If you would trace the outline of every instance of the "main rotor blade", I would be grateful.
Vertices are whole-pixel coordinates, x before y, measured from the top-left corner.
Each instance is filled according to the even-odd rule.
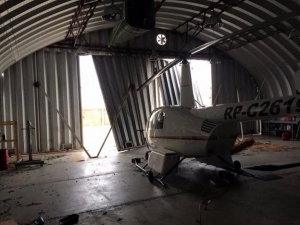
[[[137,89],[136,88],[136,92],[140,91],[148,85],[155,79],[161,75],[163,73],[175,65],[182,61],[181,57],[180,59],[176,59],[171,62],[164,67],[159,71],[151,77],[145,82]]]
[[[222,41],[224,41],[222,40],[224,39],[223,38],[219,39],[212,41],[208,42],[193,49],[189,51],[189,54],[192,55],[205,49],[218,43]],[[226,38],[224,38],[225,39],[227,39],[227,35]]]
[[[298,11],[293,11],[295,12],[288,13],[282,16],[277,17],[258,24],[256,25],[250,26],[238,31],[227,35],[213,41],[208,42],[204,44],[189,51],[189,52],[191,55],[203,50],[211,46],[216,45],[223,42],[227,41],[231,39],[236,38],[246,33],[251,33],[253,32],[272,25],[300,15],[300,12]]]

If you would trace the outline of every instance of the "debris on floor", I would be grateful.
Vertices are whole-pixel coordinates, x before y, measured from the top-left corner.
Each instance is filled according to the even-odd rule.
[[[47,157],[46,160],[49,160],[47,161],[57,159],[67,156],[64,154],[60,155],[56,155]]]
[[[0,222],[0,225],[18,225],[14,220],[10,220],[8,221]]]
[[[0,216],[6,215],[10,215],[10,213],[11,207],[7,208],[9,209],[5,209],[5,210],[0,212]],[[0,223],[0,225],[1,225],[1,224]]]
[[[287,151],[292,148],[291,147],[275,144],[274,144],[270,142],[264,142],[266,143],[259,142],[255,142],[251,148],[250,149],[250,150],[258,152],[265,151],[273,151],[277,152],[282,151]]]
[[[35,202],[28,204],[27,207],[31,206],[40,205],[42,204],[40,203],[33,203]]]
[[[11,198],[7,198],[7,199],[0,200],[0,202],[7,203],[7,202],[13,200]]]
[[[255,142],[255,140],[251,137],[252,138],[247,138],[242,141],[239,142],[235,144],[233,150],[232,148],[231,154],[233,155],[247,148],[248,147],[252,146]]]
[[[78,157],[74,159],[74,162],[80,162],[85,161],[85,157]]]
[[[256,152],[266,152],[264,151],[276,152],[287,151],[291,149],[293,149],[296,147],[290,147],[272,143],[271,141],[264,142],[260,142],[256,141],[251,137],[251,138],[244,139],[243,141],[237,142],[231,152],[232,155],[236,154],[248,148],[250,150]]]

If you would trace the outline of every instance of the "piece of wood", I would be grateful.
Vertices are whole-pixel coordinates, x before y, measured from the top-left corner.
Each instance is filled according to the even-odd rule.
[[[244,139],[244,140],[234,145],[233,150],[232,148],[231,153],[232,155],[237,153],[243,150],[248,147],[252,146],[255,142],[253,138],[252,137],[250,138]]]
[[[0,225],[18,225],[14,220],[10,220],[8,221],[0,222]]]

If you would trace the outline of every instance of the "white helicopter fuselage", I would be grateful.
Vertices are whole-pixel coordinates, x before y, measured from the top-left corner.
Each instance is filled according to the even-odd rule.
[[[228,155],[234,144],[239,131],[238,122],[245,121],[249,121],[296,115],[300,115],[300,96],[285,97],[252,101],[215,106],[198,109],[192,109],[180,106],[175,106],[161,107],[154,110],[151,115],[147,124],[146,133],[146,138],[149,148],[153,150],[158,149],[164,149],[171,150],[182,156],[199,158],[211,156],[215,154],[220,155]]]

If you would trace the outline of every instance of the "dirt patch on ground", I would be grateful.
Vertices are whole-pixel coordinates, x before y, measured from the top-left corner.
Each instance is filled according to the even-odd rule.
[[[249,150],[253,152],[285,152],[294,149],[299,149],[299,147],[286,146],[273,143],[271,141],[263,142],[256,141],[252,138],[247,138],[242,141],[236,142],[232,151],[231,152],[232,156],[234,154],[238,154],[238,153],[243,151],[244,150]]]
[[[249,149],[249,150],[257,152],[268,151],[276,152],[287,151],[291,149],[291,147],[284,146],[282,145],[274,144],[270,142],[264,142],[266,143],[258,142],[254,142],[254,143]]]

